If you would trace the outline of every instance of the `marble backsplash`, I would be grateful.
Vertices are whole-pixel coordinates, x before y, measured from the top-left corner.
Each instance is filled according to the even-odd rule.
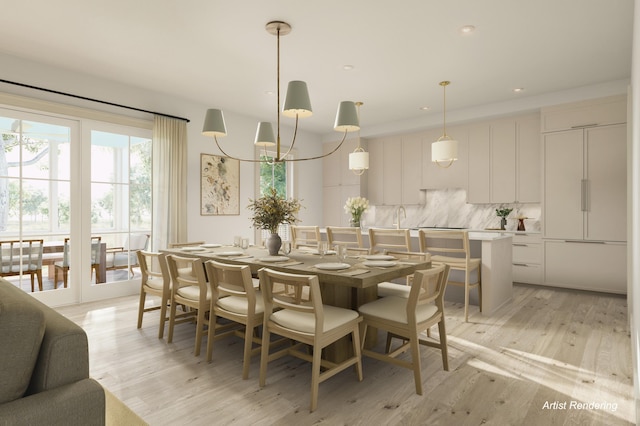
[[[524,220],[526,231],[541,231],[540,221],[541,209],[540,204],[467,204],[466,199],[466,191],[462,189],[448,189],[444,190],[424,190],[425,203],[421,205],[415,205],[405,206],[406,218],[400,213],[402,228],[408,228],[426,226],[465,228],[479,230],[490,228],[500,228],[500,218],[496,216],[495,209],[508,207],[514,209],[507,219],[506,230],[516,230],[518,225],[517,217],[522,216],[528,217]],[[395,224],[397,206],[371,206],[363,217],[362,227],[391,227]]]

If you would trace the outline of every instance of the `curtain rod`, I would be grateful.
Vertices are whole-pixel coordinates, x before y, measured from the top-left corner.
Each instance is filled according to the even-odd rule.
[[[188,122],[189,124],[190,120],[186,118],[171,115],[124,105],[101,100],[77,95],[58,91],[39,87],[16,82],[0,79],[0,83],[5,83],[46,92],[75,98],[88,101],[104,104],[117,107],[151,114],[182,120]]]

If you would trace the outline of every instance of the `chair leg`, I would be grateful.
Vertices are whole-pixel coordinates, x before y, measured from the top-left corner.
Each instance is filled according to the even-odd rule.
[[[64,268],[63,271],[63,282],[64,288],[67,288],[68,284],[68,268]]]
[[[253,344],[253,339],[252,335],[255,328],[252,320],[248,320],[245,328],[244,343],[243,366],[243,374],[242,376],[243,380],[248,379],[250,370],[251,355]]]
[[[34,274],[32,271],[30,274],[31,288],[31,289],[32,294],[35,290],[34,289]]]
[[[438,324],[440,343],[440,347],[442,355],[443,364],[443,368],[445,371],[449,371],[448,360],[448,354],[447,341],[445,327],[444,317],[443,316]]]
[[[263,331],[261,349],[260,367],[259,378],[259,383],[260,387],[264,387],[266,384],[266,375],[269,355],[269,351],[270,333],[267,326],[263,326]]]
[[[176,310],[176,305],[175,303],[171,303],[170,308],[169,329],[168,334],[168,338],[167,343],[172,343],[173,334],[175,322]]]
[[[167,308],[168,300],[167,300],[163,298],[161,301],[160,319],[159,330],[158,338],[161,339],[163,338],[165,326],[165,322],[167,321]]]
[[[469,299],[469,294],[468,277],[466,277],[465,280],[465,288],[464,286],[465,299],[464,308],[465,322],[468,322]]]
[[[201,348],[203,333],[204,331],[205,313],[204,309],[198,309],[197,315],[196,334],[196,339],[194,352],[194,356],[199,356]]]
[[[211,363],[212,359],[213,345],[215,338],[215,330],[217,322],[217,316],[211,311],[210,313],[208,330],[207,333],[207,340],[206,361]]]
[[[40,269],[39,268],[36,272],[38,283],[39,291],[43,291],[43,285],[42,270]]]
[[[142,325],[143,315],[145,307],[146,292],[142,289],[141,289],[140,293],[138,315],[137,328],[140,329]]]
[[[478,267],[478,284],[477,289],[478,287],[479,306],[479,312],[482,312],[482,293],[481,274],[481,267],[482,266]]]
[[[356,369],[357,376],[359,381],[363,381],[362,359],[360,345],[359,327],[360,326],[356,325],[352,333],[353,348],[354,356],[357,358]]]
[[[321,358],[321,349],[314,346],[313,349],[312,372],[311,387],[311,393],[310,412],[314,412],[317,407],[317,403],[319,390],[319,378],[320,374]]]
[[[420,347],[419,338],[417,331],[413,331],[410,340],[410,345],[412,357],[412,365],[413,369],[416,392],[419,395],[423,395],[421,376]]]

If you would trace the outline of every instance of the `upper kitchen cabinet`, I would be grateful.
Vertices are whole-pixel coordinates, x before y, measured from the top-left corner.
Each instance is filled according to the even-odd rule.
[[[603,98],[543,108],[542,112],[541,129],[542,133],[579,128],[625,123],[627,120],[627,101],[624,95]]]
[[[387,138],[373,139],[369,141],[370,168],[368,174],[369,202],[374,205],[399,205],[403,203],[402,196],[403,167],[402,146],[402,137],[398,136]]]
[[[431,161],[431,145],[442,136],[442,129],[432,129],[420,134],[423,136],[422,149],[422,189],[443,189],[456,188],[467,189],[468,175],[468,127],[464,126],[457,126],[455,127],[447,128],[447,134],[453,139],[458,140],[458,160],[454,161],[450,167],[444,168],[439,166]]]
[[[402,204],[410,205],[413,204],[419,204],[421,201],[420,193],[422,186],[422,134],[415,134],[413,135],[407,135],[402,137]]]
[[[626,124],[592,127],[545,134],[543,138],[544,150],[544,237],[574,240],[609,241],[626,241]]]
[[[522,116],[477,123],[469,125],[469,168],[467,202],[472,203],[540,203],[540,167],[539,116],[535,114]]]

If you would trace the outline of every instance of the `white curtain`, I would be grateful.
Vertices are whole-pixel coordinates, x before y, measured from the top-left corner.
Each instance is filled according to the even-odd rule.
[[[168,243],[186,241],[187,237],[187,140],[186,121],[157,115],[154,116],[153,137],[153,236],[150,249],[155,250],[166,248]]]

